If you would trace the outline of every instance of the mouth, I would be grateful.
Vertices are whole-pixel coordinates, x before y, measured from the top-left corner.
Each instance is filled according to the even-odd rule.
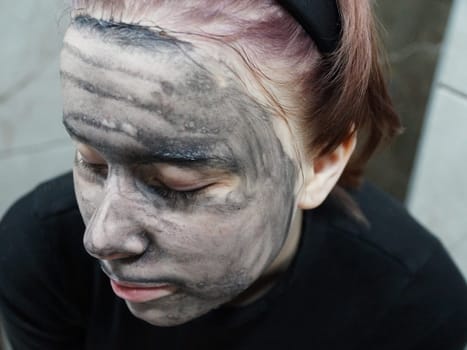
[[[122,282],[118,282],[114,280],[110,279],[110,282],[112,289],[117,296],[128,301],[136,303],[140,303],[157,300],[172,294],[176,291],[176,287],[168,284],[162,284],[156,287],[148,287],[145,285],[141,285],[133,283]]]
[[[128,301],[138,303],[142,303],[159,299],[172,294],[177,290],[176,286],[168,283],[143,282],[127,281],[116,276],[105,267],[105,265],[101,264],[101,268],[105,274],[109,277],[111,286],[114,293],[119,297]]]

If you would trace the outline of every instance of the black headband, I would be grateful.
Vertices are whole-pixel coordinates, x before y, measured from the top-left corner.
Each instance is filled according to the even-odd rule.
[[[279,0],[278,2],[297,20],[314,41],[320,51],[325,54],[331,53],[337,49],[341,35],[341,22],[336,0]]]

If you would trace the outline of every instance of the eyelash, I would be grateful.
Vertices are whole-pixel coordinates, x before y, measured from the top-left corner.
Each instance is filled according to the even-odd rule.
[[[190,200],[196,197],[203,188],[187,191],[179,191],[171,189],[167,187],[161,186],[152,186],[148,185],[149,188],[156,194],[161,197],[170,201],[183,200]]]
[[[108,166],[104,164],[95,164],[87,162],[83,159],[77,156],[76,159],[76,163],[90,175],[94,178],[105,179],[107,176],[108,170]]]

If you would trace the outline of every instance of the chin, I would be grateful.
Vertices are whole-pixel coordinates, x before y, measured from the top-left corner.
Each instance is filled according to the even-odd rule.
[[[136,317],[152,325],[162,327],[171,327],[181,325],[188,322],[197,317],[196,315],[191,316],[189,315],[175,315],[168,312],[151,307],[143,304],[139,304],[128,302],[126,303],[131,313]]]
[[[126,301],[126,303],[131,313],[136,317],[152,325],[162,327],[172,327],[181,325],[196,319],[221,306],[225,302],[218,303],[199,305],[195,303],[186,304],[183,306],[175,304],[169,305],[171,304],[158,303],[155,305],[150,302],[146,303],[134,303]]]

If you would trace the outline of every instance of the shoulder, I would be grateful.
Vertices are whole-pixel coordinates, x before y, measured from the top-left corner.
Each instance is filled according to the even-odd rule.
[[[371,257],[377,260],[382,264],[390,265],[399,270],[401,274],[411,275],[417,272],[441,247],[439,240],[413,218],[402,204],[370,183],[364,183],[360,188],[349,192],[351,200],[360,210],[359,215],[353,215],[344,204],[345,198],[334,193],[318,208],[309,214],[326,231],[324,243],[334,245],[338,244],[345,248],[349,255],[366,252],[367,258]]]
[[[72,173],[69,172],[49,180],[40,184],[35,188],[15,202],[7,212],[2,221],[13,219],[19,214],[25,214],[40,220],[45,219],[59,215],[64,212],[76,210],[77,208],[73,187],[73,180]]]
[[[72,176],[68,173],[40,185],[17,201],[7,212],[0,222],[0,309],[9,338],[14,346],[20,348],[35,348],[40,344],[64,343],[67,339],[79,339],[78,334],[80,330],[76,325],[84,325],[87,315],[89,295],[92,286],[91,273],[93,268],[92,261],[85,252],[82,243],[84,228],[74,196]],[[74,348],[74,346],[46,346],[42,348]]]
[[[353,246],[356,252],[365,252],[383,265],[397,267],[398,273],[410,283],[422,273],[431,268],[429,275],[433,284],[436,279],[445,281],[450,278],[456,279],[462,287],[466,287],[465,282],[440,240],[419,223],[407,210],[402,204],[367,181],[361,188],[350,193],[353,199],[357,204],[367,222],[363,223],[354,219],[336,202],[336,198],[331,198],[328,204],[328,232],[331,242],[335,240],[346,241],[349,246]],[[444,271],[432,265],[444,266]]]
[[[84,232],[84,226],[79,213],[74,194],[72,177],[71,172],[41,184],[21,198],[9,209],[0,222],[0,297],[16,298],[20,290],[24,289],[26,298],[32,286],[44,286],[50,290],[55,282],[68,290],[72,286],[64,286],[60,280],[66,274],[72,274],[79,270],[82,264],[90,264],[82,247],[82,236]]]
[[[415,220],[399,202],[369,183],[365,183],[361,188],[351,193],[352,198],[358,205],[367,221],[367,225],[353,219],[343,208],[337,197],[330,197],[316,215],[325,218],[325,236],[323,245],[332,257],[326,265],[334,267],[344,281],[341,288],[346,288],[348,307],[349,314],[358,315],[369,322],[366,328],[370,348],[379,342],[393,344],[395,348],[405,348],[410,341],[413,345],[437,341],[447,345],[449,340],[460,343],[467,341],[467,285],[463,277],[440,241]]]
[[[415,219],[400,202],[370,183],[366,182],[357,190],[350,193],[361,210],[368,223],[367,227],[349,224],[349,221],[341,227],[351,237],[357,240],[364,245],[372,246],[376,251],[397,263],[409,274],[415,273],[427,262],[440,247],[440,243],[438,239]]]
[[[9,265],[11,261],[32,259],[41,257],[50,258],[47,254],[52,252],[59,253],[73,249],[77,249],[73,245],[80,241],[84,228],[75,199],[71,172],[43,183],[25,195],[12,205],[0,222],[0,256],[2,261],[1,266]]]
[[[1,257],[4,263],[10,258],[14,258],[15,254],[18,250],[40,249],[48,249],[59,248],[57,245],[66,243],[60,238],[66,233],[67,241],[76,239],[77,236],[82,234],[84,226],[80,217],[74,194],[72,177],[71,172],[43,183],[16,201],[6,213],[0,222]]]
[[[47,181],[39,185],[31,191],[20,198],[10,207],[0,222],[0,227],[9,226],[15,224],[28,225],[31,221],[35,222],[44,221],[58,217],[67,212],[72,212],[77,210],[77,206],[73,188],[73,181],[71,173],[67,173]],[[3,236],[9,233],[2,232]]]

